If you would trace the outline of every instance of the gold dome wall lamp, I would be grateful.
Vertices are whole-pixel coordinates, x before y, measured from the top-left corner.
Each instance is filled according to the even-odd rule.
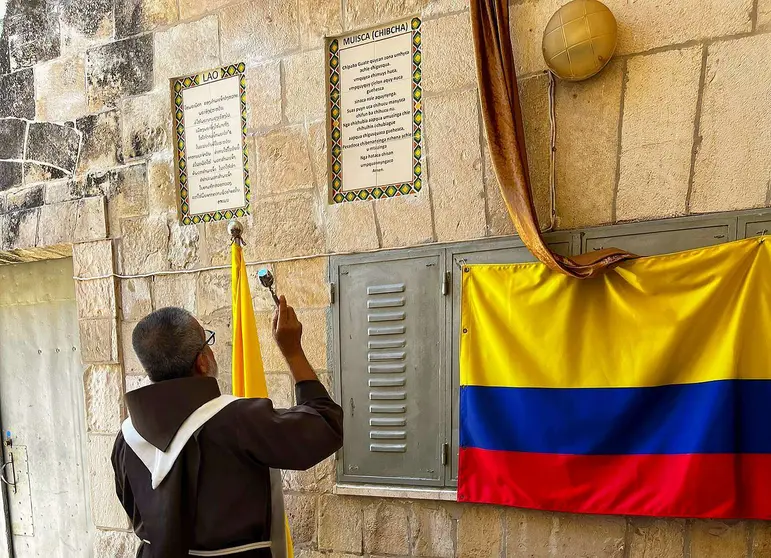
[[[557,10],[548,23],[544,32],[542,46],[544,58],[548,67],[557,77],[569,81],[578,81],[590,78],[600,72],[610,60],[616,48],[617,36],[617,24],[614,16],[606,6],[597,0],[572,0]]]

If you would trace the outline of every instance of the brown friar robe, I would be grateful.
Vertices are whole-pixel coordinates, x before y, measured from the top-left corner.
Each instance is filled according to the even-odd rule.
[[[130,417],[117,437],[112,457],[118,497],[131,520],[134,531],[142,541],[138,554],[142,558],[180,558],[189,556],[192,549],[201,555],[271,540],[271,521],[283,522],[282,518],[271,518],[270,469],[306,470],[341,448],[343,418],[341,410],[319,381],[304,381],[296,385],[296,406],[287,410],[274,409],[270,399],[240,399],[222,396],[214,378],[195,377],[159,382],[125,395]],[[256,549],[229,555],[239,558],[271,558],[270,549]],[[195,430],[195,419],[203,414],[205,423]]]

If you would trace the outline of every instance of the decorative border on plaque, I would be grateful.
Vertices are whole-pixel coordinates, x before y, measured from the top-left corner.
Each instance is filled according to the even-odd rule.
[[[187,169],[185,143],[185,129],[182,92],[187,89],[203,85],[201,81],[201,74],[192,75],[179,78],[174,81],[172,88],[172,92],[174,107],[174,118],[176,138],[175,151],[177,167],[177,178],[181,212],[183,225],[197,224],[220,220],[227,220],[238,217],[242,217],[249,214],[251,194],[248,167],[248,149],[246,141],[247,133],[247,105],[245,63],[219,67],[220,75],[231,77],[238,75],[241,111],[243,167],[246,206],[242,208],[198,214],[190,214],[189,193],[187,186]]]
[[[422,188],[422,124],[423,120],[422,103],[422,87],[421,83],[422,73],[422,54],[421,19],[415,16],[410,22],[412,33],[411,47],[412,51],[412,96],[413,118],[413,178],[412,182],[343,191],[342,162],[342,131],[340,118],[341,114],[340,100],[341,96],[340,81],[339,40],[336,38],[329,42],[328,48],[329,128],[331,203],[342,203],[363,200],[402,196],[419,192]]]

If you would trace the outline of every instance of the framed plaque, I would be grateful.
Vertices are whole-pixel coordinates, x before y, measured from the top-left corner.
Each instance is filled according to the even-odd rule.
[[[421,19],[415,17],[391,24],[327,39],[328,127],[328,154],[329,196],[331,204],[407,195],[420,191],[422,186],[422,124],[423,120],[421,74]]]
[[[189,225],[244,216],[249,213],[250,191],[246,137],[247,115],[245,65],[240,63],[212,69],[193,75],[170,79],[175,141],[175,174],[182,225]]]

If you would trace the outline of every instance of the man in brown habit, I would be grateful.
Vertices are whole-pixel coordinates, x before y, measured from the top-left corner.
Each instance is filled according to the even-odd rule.
[[[273,334],[295,380],[297,406],[287,410],[276,410],[269,399],[241,399],[221,395],[216,379],[217,365],[211,347],[216,335],[203,329],[191,314],[179,308],[164,308],[149,315],[136,326],[132,339],[135,352],[153,384],[125,395],[130,416],[118,434],[112,457],[118,497],[132,521],[134,531],[142,541],[138,555],[142,558],[180,558],[190,556],[233,556],[239,558],[279,558],[285,551],[277,541],[282,540],[284,517],[279,517],[281,486],[278,469],[305,470],[317,464],[342,447],[342,409],[334,403],[309,364],[301,346],[302,325],[283,296],[273,322]]]

